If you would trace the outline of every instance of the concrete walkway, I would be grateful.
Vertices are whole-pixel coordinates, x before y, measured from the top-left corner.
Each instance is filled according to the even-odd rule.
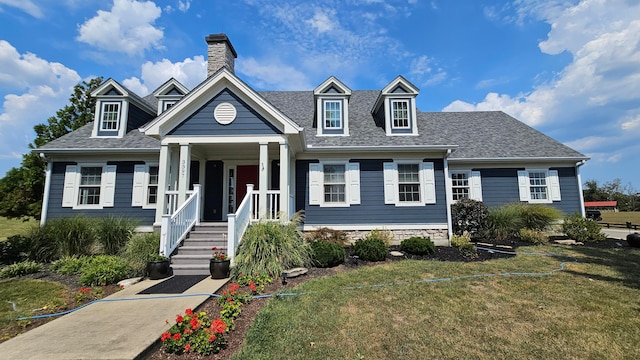
[[[630,233],[639,232],[638,230],[620,229],[606,228],[602,228],[602,232],[606,234],[609,237],[613,238],[626,240],[626,238]]]
[[[111,295],[106,299],[136,299],[94,303],[86,307],[61,317],[0,344],[0,359],[18,360],[23,359],[51,360],[62,359],[68,360],[77,359],[134,359],[142,354],[159,339],[160,335],[174,324],[177,314],[183,314],[185,309],[190,308],[194,309],[207,300],[208,296],[194,296],[176,297],[172,294],[161,295],[135,295],[139,292],[164,280],[145,280]],[[228,281],[207,278],[186,291],[183,295],[192,294],[205,294],[214,293]]]

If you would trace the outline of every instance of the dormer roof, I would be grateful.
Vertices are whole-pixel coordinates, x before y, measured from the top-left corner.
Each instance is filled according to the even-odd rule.
[[[189,90],[177,80],[175,78],[171,78],[163,84],[158,87],[153,93],[154,97],[158,97],[170,95],[183,96],[187,94]]]
[[[336,95],[351,96],[351,89],[348,87],[334,76],[331,76],[314,89],[314,95]]]
[[[371,111],[373,114],[380,107],[384,100],[385,96],[394,95],[403,95],[413,97],[417,96],[419,93],[419,88],[413,84],[401,75],[399,75],[385,86],[380,93]]]

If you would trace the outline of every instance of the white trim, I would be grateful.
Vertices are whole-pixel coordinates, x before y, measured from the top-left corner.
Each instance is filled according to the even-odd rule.
[[[360,166],[359,162],[349,162],[349,160],[328,159],[315,163],[309,163],[309,184],[308,188],[309,204],[322,207],[348,207],[360,204],[361,199],[360,194]],[[324,165],[343,165],[345,182],[344,184],[345,198],[345,202],[326,202],[324,190]]]
[[[385,204],[392,204],[398,207],[417,207],[437,203],[434,164],[433,162],[425,162],[421,160],[413,160],[403,159],[383,163],[384,183],[384,194]],[[416,202],[403,202],[399,200],[399,177],[398,164],[414,164],[419,166],[418,170],[420,190],[420,201]],[[389,193],[392,191],[393,195]]]
[[[322,118],[322,127],[323,131],[326,130],[344,130],[343,107],[343,103],[342,99],[320,99],[322,104],[323,111]],[[326,116],[327,107],[326,106],[331,103],[332,104],[338,104],[338,114],[339,126],[335,127],[327,127],[326,124],[327,119]]]
[[[339,95],[350,96],[351,94],[351,89],[348,87],[334,76],[331,76],[322,83],[314,89],[314,95],[328,95],[324,92],[333,85],[337,88],[343,92]]]
[[[580,162],[576,163],[575,170],[576,168],[576,176],[578,184],[579,195],[580,203],[580,210],[582,217],[585,217],[584,197],[583,192],[583,188],[581,178],[580,168],[586,161],[587,160],[583,160]]]
[[[452,198],[452,192],[450,175],[449,171],[448,158],[451,152],[449,152],[443,159],[444,172],[445,176],[445,192],[446,212],[447,216],[448,238],[448,242],[447,246],[451,246],[451,239],[453,234],[452,227],[452,214],[451,210]]]
[[[138,164],[134,165],[134,170],[132,194],[132,198],[131,207],[141,207],[144,209],[156,209],[158,202],[160,202],[160,198],[158,196],[156,204],[149,204],[148,200],[150,181],[150,167],[158,167],[158,189],[157,195],[159,192],[159,183],[160,175],[158,163],[147,163],[143,164]]]
[[[193,145],[198,144],[222,144],[245,143],[275,142],[282,143],[287,142],[287,139],[285,135],[262,135],[258,136],[170,136],[163,138],[161,144],[166,145],[185,143],[188,143]]]
[[[117,173],[117,169],[116,165],[107,165],[104,163],[79,163],[75,165],[67,165],[65,173],[63,196],[62,207],[70,207],[75,210],[86,209],[101,209],[114,206],[115,188]],[[79,194],[81,178],[81,169],[87,167],[102,167],[100,187],[100,195],[99,204],[79,204]]]
[[[561,201],[561,191],[559,183],[559,179],[557,170],[553,170],[541,168],[527,168],[526,170],[517,170],[518,178],[518,182],[520,201],[536,204],[550,204],[556,201]],[[531,191],[530,176],[532,172],[544,173],[544,175],[547,199],[531,199],[530,192]]]
[[[352,224],[348,225],[340,224],[328,224],[316,225],[304,224],[302,227],[303,231],[313,231],[325,227],[336,230],[348,230],[363,231],[376,229],[391,230],[447,230],[448,228],[447,223],[431,224],[388,224]]]
[[[43,226],[46,222],[47,217],[48,213],[49,198],[50,194],[51,178],[53,162],[52,161],[48,161],[46,170],[45,175],[45,182],[43,200],[41,214],[40,225]]]

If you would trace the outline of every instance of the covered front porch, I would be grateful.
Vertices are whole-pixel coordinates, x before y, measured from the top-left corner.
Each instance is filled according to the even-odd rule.
[[[227,222],[227,254],[232,259],[247,226],[252,222],[262,220],[289,220],[295,206],[291,189],[293,178],[292,154],[287,137],[282,136],[265,136],[259,139],[246,137],[215,137],[165,138],[162,142],[158,167],[158,198],[155,225],[161,227],[161,255],[170,256],[188,234],[193,227],[201,222]]]

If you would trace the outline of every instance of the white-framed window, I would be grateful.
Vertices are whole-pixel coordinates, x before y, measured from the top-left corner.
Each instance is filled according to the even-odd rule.
[[[325,162],[309,164],[309,204],[327,207],[347,207],[351,205],[360,204],[360,174],[359,163],[355,162],[339,161],[327,161]]]
[[[163,104],[163,111],[165,111],[172,107],[177,101],[173,100],[175,101],[164,101]]]
[[[70,207],[76,209],[100,209],[106,207],[113,207],[114,203],[116,172],[116,165],[94,164],[67,165],[65,171],[62,207]]]
[[[159,179],[159,166],[156,164],[139,164],[134,166],[134,172],[132,196],[132,206],[140,206],[144,208],[155,208],[158,202],[159,191],[158,187]]]
[[[518,170],[518,181],[520,197],[520,201],[525,201],[531,203],[550,203],[561,200],[561,196],[558,172],[557,170],[539,169]]]
[[[328,130],[335,129],[342,129],[342,101],[324,101],[324,128]]]
[[[388,162],[383,163],[384,181],[384,192],[385,204],[393,204],[397,206],[419,206],[436,203],[435,188],[435,175],[433,162],[412,161],[412,160],[407,161],[399,160],[400,161]]]
[[[107,131],[116,131],[119,129],[120,109],[120,102],[102,102],[101,124],[100,129]]]
[[[391,121],[393,129],[403,129],[410,128],[409,109],[409,100],[391,100],[392,113],[392,117]]]
[[[481,175],[479,171],[458,170],[450,171],[451,177],[451,187],[452,199],[454,202],[459,200],[468,198],[473,200],[482,201]]]

